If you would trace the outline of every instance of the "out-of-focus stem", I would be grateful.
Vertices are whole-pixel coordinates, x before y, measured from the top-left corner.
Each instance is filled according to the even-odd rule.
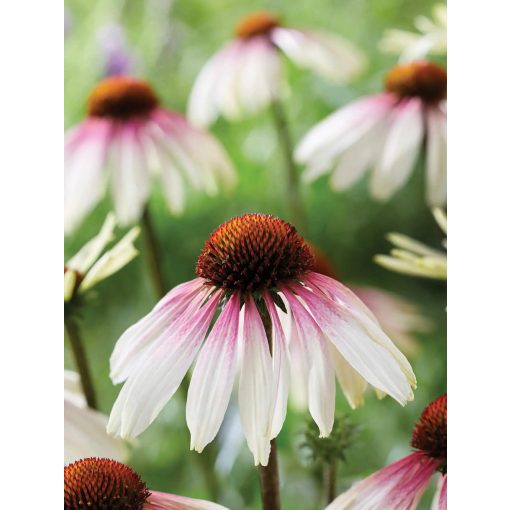
[[[325,472],[324,477],[325,478],[326,494],[327,504],[331,503],[336,497],[336,484],[337,464],[335,460],[333,460],[329,463],[325,464],[324,468]]]
[[[300,189],[300,181],[298,169],[293,157],[293,145],[290,133],[288,120],[287,120],[283,106],[278,99],[274,99],[271,105],[272,112],[276,130],[283,155],[284,161],[286,185],[286,199],[288,204],[289,212],[291,216],[290,220],[298,230],[303,233],[306,226],[306,216],[302,197]]]
[[[146,253],[145,255],[148,262],[150,274],[155,288],[159,298],[163,297],[167,290],[165,286],[162,272],[160,252],[159,253],[158,243],[148,205],[144,211],[142,218],[143,232],[145,240],[146,249]]]
[[[91,376],[88,363],[82,341],[78,325],[73,317],[67,317],[64,319],[65,327],[67,332],[77,370],[80,376],[81,384],[88,407],[94,409],[98,409],[96,395]]]

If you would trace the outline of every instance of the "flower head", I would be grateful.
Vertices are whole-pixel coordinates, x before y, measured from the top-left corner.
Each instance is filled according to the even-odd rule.
[[[84,458],[64,467],[64,510],[78,510],[85,508],[92,510],[191,510],[226,510],[225,507],[212,503],[149,490],[146,484],[137,473],[127,466],[114,460],[103,458]]]
[[[134,227],[112,248],[101,255],[106,245],[112,241],[116,220],[113,214],[109,214],[99,234],[86,243],[77,254],[70,259],[64,266],[64,302],[70,301],[75,295],[84,293],[101,281],[118,271],[132,260],[138,253],[133,243],[139,234],[139,227]]]
[[[446,474],[447,398],[446,393],[428,405],[422,413],[419,421],[414,430],[411,445],[417,450],[406,457],[384,468],[352,486],[349,490],[338,497],[328,506],[326,510],[360,510],[368,508],[369,501],[371,510],[405,509],[416,508],[421,497],[435,472],[441,473],[433,510],[446,510],[446,490],[447,478]]]
[[[80,458],[92,456],[106,457],[122,461],[128,457],[128,452],[124,442],[106,434],[107,416],[93,409],[88,408],[82,390],[79,376],[76,372],[64,371],[64,463],[68,464]]]
[[[384,34],[379,46],[382,51],[401,55],[400,60],[404,61],[424,58],[427,54],[442,55],[446,55],[447,41],[447,12],[445,4],[437,4],[433,6],[432,15],[432,19],[422,16],[418,16],[415,20],[415,26],[419,33],[415,33],[407,31],[395,29],[387,30]]]
[[[254,113],[262,109],[275,99],[281,96],[285,88],[282,63],[279,50],[286,54],[297,66],[311,69],[324,77],[339,82],[345,82],[357,75],[364,65],[364,56],[347,41],[337,35],[313,30],[286,27],[277,16],[269,12],[253,12],[239,21],[235,28],[235,37],[207,62],[196,80],[189,101],[189,112],[191,119],[200,124],[207,125],[215,121],[220,114],[233,121],[247,114]]]
[[[159,174],[169,209],[176,214],[183,210],[185,197],[184,183],[188,180],[190,185],[211,195],[217,193],[219,184],[232,185],[235,181],[235,174],[229,159],[220,144],[208,133],[191,125],[183,116],[163,108],[157,95],[151,86],[145,81],[126,76],[112,76],[99,83],[92,91],[88,99],[87,118],[67,133],[65,143],[65,229],[67,233],[75,229],[104,195],[105,184],[109,179],[111,188],[114,207],[119,223],[124,225],[136,222],[141,216],[151,191],[151,171]]]
[[[446,200],[446,91],[447,79],[446,70],[434,63],[421,60],[398,65],[385,75],[385,92],[359,99],[340,109],[312,128],[296,147],[295,158],[306,165],[305,179],[310,181],[331,171],[331,187],[340,192],[355,184],[367,171],[371,169],[370,192],[376,200],[385,201],[391,198],[408,180],[425,141],[426,144],[426,199],[431,206],[443,206]]]
[[[168,293],[149,314],[125,332],[117,343],[111,358],[111,377],[114,383],[125,382],[110,414],[109,432],[125,437],[135,437],[148,427],[175,392],[192,363],[196,361],[187,397],[186,418],[191,434],[191,448],[200,452],[217,435],[233,389],[235,374],[239,374],[239,407],[244,433],[256,464],[267,465],[271,440],[279,433],[285,417],[289,385],[289,348],[297,351],[303,370],[308,406],[322,436],[328,436],[333,426],[335,403],[335,371],[346,394],[354,390],[344,380],[367,382],[404,404],[413,397],[414,375],[408,362],[383,332],[375,319],[358,298],[337,281],[313,272],[313,256],[303,239],[290,224],[273,216],[261,214],[247,214],[227,221],[213,232],[198,259],[196,279],[178,286]]]
[[[441,280],[445,280],[447,276],[447,258],[446,253],[429,247],[402,234],[395,233],[391,233],[386,237],[396,247],[390,251],[390,255],[378,255],[374,257],[375,262],[384,267],[393,271],[410,275]],[[438,224],[445,234],[447,233],[447,220],[446,215],[443,210],[437,208],[432,211]],[[443,243],[446,248],[446,240]]]

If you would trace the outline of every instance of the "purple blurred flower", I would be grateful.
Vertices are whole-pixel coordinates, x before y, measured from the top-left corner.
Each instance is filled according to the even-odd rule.
[[[137,60],[132,49],[128,45],[123,27],[117,23],[112,23],[101,28],[97,34],[98,41],[104,62],[103,73],[103,77],[119,75],[133,75],[137,65]]]

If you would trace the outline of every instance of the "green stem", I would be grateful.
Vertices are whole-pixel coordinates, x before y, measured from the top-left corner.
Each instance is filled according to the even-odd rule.
[[[331,503],[336,497],[336,485],[337,463],[333,459],[330,463],[325,464],[324,468],[325,470],[325,478],[326,494],[327,504]]]
[[[82,341],[78,325],[74,319],[70,317],[64,319],[65,326],[75,362],[76,367],[80,375],[81,383],[88,407],[94,409],[98,409],[96,395],[91,376],[88,363]]]
[[[158,246],[157,238],[155,232],[151,215],[148,206],[146,206],[142,218],[143,230],[146,248],[146,255],[152,280],[159,298],[164,296],[166,292],[161,265],[161,259]]]
[[[288,120],[287,120],[283,106],[276,98],[270,103],[276,130],[283,155],[284,161],[286,185],[286,196],[288,204],[289,212],[291,216],[290,220],[302,233],[306,227],[306,215],[300,188],[300,178],[297,166],[293,158],[293,145],[290,133]]]
[[[259,465],[259,479],[262,504],[263,510],[280,510],[280,493],[279,484],[278,461],[276,439],[272,439],[270,454],[267,466]],[[270,317],[264,302],[260,301],[258,305],[259,312],[263,323],[270,349],[272,352],[272,325]]]

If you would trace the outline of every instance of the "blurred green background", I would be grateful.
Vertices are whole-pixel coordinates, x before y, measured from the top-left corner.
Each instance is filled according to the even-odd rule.
[[[294,140],[334,109],[361,95],[380,91],[383,75],[397,61],[395,56],[380,54],[376,45],[385,29],[395,27],[411,30],[415,15],[429,15],[433,2],[426,0],[327,0],[282,2],[207,0],[170,1],[66,0],[68,26],[65,44],[65,128],[69,128],[84,116],[87,95],[104,71],[98,39],[102,27],[117,22],[125,28],[127,40],[136,55],[137,75],[151,81],[166,107],[184,113],[189,90],[202,65],[232,35],[235,22],[250,11],[262,8],[277,12],[288,25],[327,29],[344,35],[365,52],[370,65],[358,80],[347,86],[333,85],[286,62],[291,92],[284,102]],[[446,391],[446,285],[395,274],[374,265],[372,256],[390,250],[384,235],[391,230],[405,233],[439,248],[442,236],[424,203],[423,170],[421,161],[408,184],[387,204],[377,204],[369,199],[365,179],[347,193],[335,194],[329,189],[326,177],[303,189],[309,223],[308,238],[328,255],[336,265],[343,281],[389,289],[417,303],[436,326],[430,334],[420,336],[422,350],[411,360],[419,382],[414,402],[403,408],[390,399],[379,400],[368,394],[365,406],[351,413],[352,420],[363,428],[357,446],[348,453],[348,462],[338,468],[338,491],[348,488],[354,479],[363,476],[408,453],[411,430],[425,404]],[[161,192],[155,186],[150,205],[163,255],[164,274],[168,289],[194,276],[195,261],[210,231],[232,216],[248,212],[266,212],[286,218],[281,157],[268,111],[234,125],[220,120],[211,129],[223,143],[239,171],[239,184],[233,192],[213,198],[190,194],[186,211],[180,218],[168,215]],[[81,327],[99,396],[100,409],[108,414],[119,390],[108,379],[108,358],[119,335],[154,306],[157,300],[145,263],[142,239],[136,242],[143,253],[123,270],[96,288],[82,309]],[[195,497],[210,497],[194,452],[190,452],[182,396],[179,391],[133,449],[130,465],[139,472],[150,488]],[[284,427],[278,438],[283,509],[315,510],[325,506],[317,467],[307,465],[298,447],[308,415],[289,410]],[[234,510],[260,508],[257,475],[244,439],[231,469],[221,475],[224,481],[218,501]],[[65,243],[66,260],[97,232],[112,204],[107,198]],[[350,411],[342,394],[338,391],[337,410]],[[66,342],[65,367],[74,367]],[[419,508],[430,505],[430,492]],[[217,445],[207,448],[215,454]]]

